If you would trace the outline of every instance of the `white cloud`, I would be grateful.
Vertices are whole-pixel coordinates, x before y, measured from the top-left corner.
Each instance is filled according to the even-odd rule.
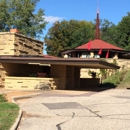
[[[50,23],[54,23],[54,22],[63,20],[64,18],[63,17],[59,17],[49,16],[44,16],[45,20],[46,21]]]

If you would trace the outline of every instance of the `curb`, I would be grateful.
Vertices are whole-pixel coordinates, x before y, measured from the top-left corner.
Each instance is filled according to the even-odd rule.
[[[18,116],[15,121],[15,122],[10,129],[11,130],[17,130],[18,127],[21,119],[22,117],[23,111],[20,109],[22,108],[20,108]],[[22,96],[20,96],[12,97],[12,102],[16,104],[17,104],[16,100],[20,99],[29,98],[39,95],[41,93],[36,93],[38,94],[33,94]]]
[[[11,128],[9,129],[12,130],[17,130],[17,128],[19,124],[22,117],[23,112],[22,112],[21,108],[20,108],[18,117],[16,118],[15,122]]]
[[[22,96],[18,96],[12,97],[12,102],[17,104],[16,100],[21,99],[27,98],[31,98],[36,96],[42,93],[37,93],[35,94],[30,94]]]

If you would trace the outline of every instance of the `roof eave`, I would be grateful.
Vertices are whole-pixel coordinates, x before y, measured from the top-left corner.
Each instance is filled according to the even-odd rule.
[[[93,59],[95,58],[90,59],[80,58],[37,58],[31,57],[33,58],[28,57],[30,58],[26,57],[0,57],[0,62],[3,63],[1,62],[6,63],[18,63],[22,64],[35,63],[39,63],[55,65],[70,65],[89,68],[94,68],[98,69],[99,68],[114,69],[119,69],[120,67],[115,65],[99,59]]]

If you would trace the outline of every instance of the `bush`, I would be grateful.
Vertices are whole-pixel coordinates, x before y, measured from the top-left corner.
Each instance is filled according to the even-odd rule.
[[[7,95],[2,93],[1,95],[0,93],[0,102],[7,102]]]
[[[100,69],[100,71],[99,75],[101,75],[102,79],[105,80],[106,79],[113,74],[114,74],[118,71],[114,69]],[[117,65],[119,64],[117,62],[116,59],[113,59],[113,60],[112,64]],[[105,58],[104,61],[106,61]]]
[[[123,79],[119,85],[118,87],[121,88],[129,88],[130,86],[130,70],[127,70],[127,71],[124,75]]]
[[[118,86],[119,83],[120,85],[120,83],[123,79],[126,72],[127,71],[117,71],[114,73],[102,82],[104,83],[102,84],[109,83],[110,83],[114,85],[114,86]]]

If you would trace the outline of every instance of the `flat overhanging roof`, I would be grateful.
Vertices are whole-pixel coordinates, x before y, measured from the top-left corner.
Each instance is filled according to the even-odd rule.
[[[0,63],[12,63],[27,64],[32,64],[30,63],[35,64],[44,64],[57,65],[61,65],[76,66],[86,68],[93,68],[98,69],[102,68],[107,69],[119,69],[120,67],[115,65],[111,63],[109,63],[100,59],[90,58],[50,58],[34,57],[8,57],[2,56],[4,57],[0,57]]]

